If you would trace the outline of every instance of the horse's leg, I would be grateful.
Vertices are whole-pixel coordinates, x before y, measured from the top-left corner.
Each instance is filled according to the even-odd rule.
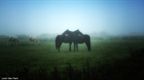
[[[76,43],[76,51],[78,51],[78,43]]]
[[[78,51],[78,44],[76,43],[74,43],[74,51]]]
[[[69,43],[69,51],[71,51],[71,44],[73,43]]]
[[[76,43],[74,43],[74,53],[76,49]]]

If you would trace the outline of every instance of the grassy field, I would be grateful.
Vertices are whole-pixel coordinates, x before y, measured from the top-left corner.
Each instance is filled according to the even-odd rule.
[[[59,52],[55,49],[55,45],[54,40],[50,40],[42,41],[41,40],[39,44],[34,44],[23,42],[21,42],[17,45],[5,45],[4,42],[0,44],[0,77],[19,77],[20,79],[27,80],[38,80],[42,79],[53,80],[89,80],[87,79],[96,80],[94,79],[101,80],[109,79],[120,80],[125,78],[131,78],[128,76],[132,76],[131,72],[132,73],[138,77],[136,74],[138,73],[141,78],[143,74],[137,70],[144,71],[142,67],[144,63],[140,61],[144,61],[143,59],[144,45],[144,39],[121,39],[117,38],[113,39],[101,39],[93,38],[91,41],[92,47],[92,51],[88,52],[86,47],[85,44],[80,44],[79,47],[79,51],[77,52],[69,52],[68,49],[69,44],[63,44],[61,50],[61,52]]]

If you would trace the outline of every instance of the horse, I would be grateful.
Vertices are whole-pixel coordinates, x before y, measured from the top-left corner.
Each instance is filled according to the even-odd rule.
[[[30,37],[29,40],[31,42],[34,44],[34,43],[38,43],[39,41],[37,39]]]
[[[73,40],[74,46],[74,51],[78,51],[78,44],[80,44],[85,43],[88,49],[88,51],[91,51],[91,49],[90,36],[86,34],[82,36],[74,36],[74,42]]]
[[[72,35],[73,39],[74,47],[74,51],[78,51],[78,44],[80,44],[85,43],[88,49],[89,52],[91,50],[90,37],[88,34],[84,34],[82,33],[78,30],[77,30],[73,32],[73,37]]]
[[[60,48],[63,42],[64,43],[69,43],[69,51],[71,51],[72,39],[71,35],[72,37],[72,32],[68,30],[67,30],[61,35],[57,35],[55,41],[56,50],[57,48],[60,53]]]
[[[17,38],[11,37],[8,39],[8,41],[10,44],[11,45],[16,45],[20,42],[19,41]]]
[[[56,45],[56,50],[57,48],[59,52],[60,51],[60,47],[63,42],[65,43],[69,43],[70,44],[69,47],[69,51],[71,51],[71,46],[73,42],[74,44],[74,51],[78,51],[78,44],[82,43],[86,43],[86,45],[88,49],[89,52],[91,50],[90,37],[90,36],[86,34],[84,35],[78,30],[72,32],[72,31],[67,30],[61,35],[57,35],[55,42],[56,43],[55,47]]]

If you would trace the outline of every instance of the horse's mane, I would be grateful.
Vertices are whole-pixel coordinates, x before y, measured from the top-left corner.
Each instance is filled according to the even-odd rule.
[[[67,30],[62,33],[63,36],[72,36],[73,32],[67,29]]]

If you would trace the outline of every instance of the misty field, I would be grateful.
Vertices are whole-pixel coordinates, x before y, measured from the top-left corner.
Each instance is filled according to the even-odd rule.
[[[101,80],[110,79],[119,80],[133,78],[137,79],[138,77],[143,78],[144,66],[144,53],[144,38],[111,38],[105,39],[97,38],[93,38],[92,37],[91,42],[92,51],[89,52],[86,47],[85,44],[80,44],[79,47],[79,51],[77,52],[71,51],[70,53],[68,50],[69,45],[67,44],[63,44],[61,48],[61,52],[58,52],[55,48],[55,44],[54,39],[44,40],[40,40],[39,43],[21,42],[20,42],[16,45],[9,45],[4,41],[1,40],[0,47],[0,77],[19,77],[19,79],[28,80],[38,80],[42,79],[53,80],[93,80]]]

